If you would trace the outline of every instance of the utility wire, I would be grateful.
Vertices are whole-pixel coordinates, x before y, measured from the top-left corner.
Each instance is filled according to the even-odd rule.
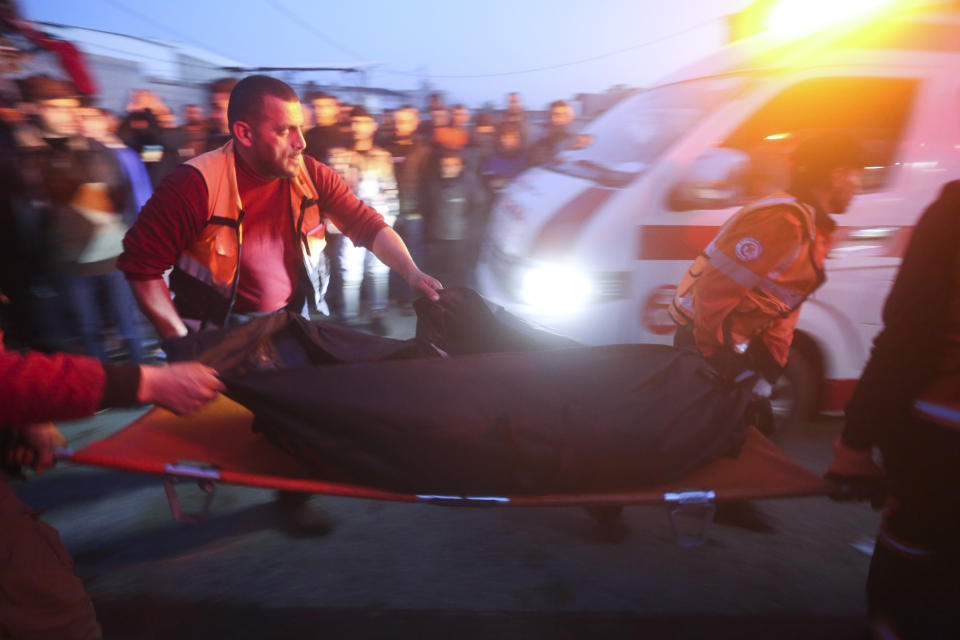
[[[209,49],[209,47],[199,45],[191,38],[166,24],[160,22],[155,19],[125,5],[115,0],[104,0],[110,5],[130,15],[138,18],[144,22],[160,27],[186,44],[192,45],[202,49],[205,49],[223,57],[233,59],[231,56],[227,56],[219,52]]]
[[[581,59],[555,64],[513,71],[481,74],[422,74],[413,72],[385,69],[378,70],[382,73],[416,77],[424,77],[432,79],[457,79],[486,78],[519,75],[563,68],[603,59],[650,46],[685,34],[707,26],[715,22],[717,18],[710,19],[678,31],[647,41],[613,51]]]
[[[320,31],[310,22],[304,19],[293,12],[276,0],[265,0],[269,6],[292,22],[311,33],[320,39],[358,60],[362,60],[366,58],[357,52],[339,43]]]
[[[90,43],[82,46],[89,51],[91,47],[100,50],[110,51],[124,55],[130,58],[154,61],[186,67],[207,70],[214,70],[218,69],[229,72],[297,71],[326,71],[357,72],[363,70],[363,66],[313,67],[260,67],[193,63],[179,59],[164,58],[114,47],[100,43]],[[107,34],[147,43],[153,45],[175,50],[179,56],[189,55],[177,49],[176,45],[150,38],[89,27],[52,22],[40,21],[31,21],[35,24],[62,29],[88,31]]]

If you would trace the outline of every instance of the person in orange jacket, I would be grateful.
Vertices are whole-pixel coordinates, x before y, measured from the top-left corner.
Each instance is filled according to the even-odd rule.
[[[875,339],[870,358],[847,407],[844,431],[834,444],[835,458],[826,475],[838,484],[834,499],[871,499],[876,505],[886,499],[867,582],[868,608],[875,637],[906,638],[955,637],[960,626],[960,590],[956,587],[960,568],[960,498],[958,483],[960,464],[960,180],[948,184],[916,223],[899,272],[883,308],[883,328]],[[875,447],[881,453],[882,465],[873,457]]]
[[[768,398],[773,384],[780,376],[786,364],[801,303],[825,281],[824,264],[835,224],[830,215],[844,213],[860,189],[864,160],[860,144],[844,134],[822,134],[800,144],[793,153],[792,185],[787,193],[777,193],[747,205],[731,217],[684,276],[669,311],[678,326],[674,345],[698,349],[726,380],[756,379],[755,395]]]

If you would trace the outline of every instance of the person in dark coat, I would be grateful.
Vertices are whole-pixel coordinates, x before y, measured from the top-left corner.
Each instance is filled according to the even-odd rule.
[[[464,160],[458,152],[448,150],[440,153],[438,160],[438,174],[429,182],[425,210],[430,268],[446,286],[470,286],[472,282],[470,255],[470,233],[472,229],[472,208],[475,190],[464,170]]]
[[[960,626],[960,596],[956,586],[960,568],[960,493],[958,489],[960,462],[960,238],[960,180],[947,184],[936,201],[927,208],[915,227],[897,277],[883,308],[883,328],[874,341],[872,353],[846,410],[846,427],[834,446],[836,456],[826,476],[838,482],[837,499],[877,499],[884,488],[888,494],[871,563],[867,586],[868,605],[875,637],[906,638],[951,638]],[[874,448],[882,454],[882,467],[873,456]]]
[[[533,144],[531,150],[531,164],[536,165],[546,164],[554,158],[574,136],[569,130],[570,125],[574,119],[573,108],[563,100],[556,100],[549,105],[549,120],[546,134]]]
[[[341,147],[350,147],[350,137],[345,135],[338,121],[340,109],[338,100],[334,96],[321,92],[316,92],[307,97],[315,112],[316,125],[308,130],[304,134],[306,146],[304,153],[321,162],[327,163],[330,149]]]

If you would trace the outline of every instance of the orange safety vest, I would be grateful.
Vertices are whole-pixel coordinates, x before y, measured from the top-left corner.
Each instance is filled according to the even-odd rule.
[[[682,327],[694,322],[698,295],[704,295],[696,289],[708,274],[717,270],[740,286],[734,309],[723,320],[723,326],[707,328],[723,336],[722,343],[742,353],[746,351],[750,341],[762,333],[777,320],[789,316],[825,281],[823,262],[827,254],[828,233],[818,233],[815,221],[815,210],[789,194],[779,193],[746,206],[729,219],[704,251],[693,263],[680,283],[669,311],[675,323]],[[787,359],[785,353],[771,353],[783,365]]]
[[[176,295],[181,293],[176,285],[183,275],[211,290],[217,299],[208,305],[196,300],[190,302],[208,310],[201,319],[223,325],[233,306],[239,280],[239,266],[243,237],[244,210],[237,186],[234,141],[230,140],[224,146],[191,159],[185,163],[195,168],[202,174],[208,191],[208,219],[199,239],[180,253],[174,268],[181,273],[176,278],[171,277],[171,287]],[[323,257],[325,243],[324,220],[318,205],[319,195],[301,157],[298,174],[292,178],[286,178],[290,196],[289,214],[293,216],[296,239],[301,249],[305,271],[313,290],[315,308],[323,309],[323,296],[326,285]],[[189,287],[195,295],[196,288]]]

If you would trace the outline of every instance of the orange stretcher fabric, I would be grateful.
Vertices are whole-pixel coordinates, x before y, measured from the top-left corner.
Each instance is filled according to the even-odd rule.
[[[212,466],[219,470],[218,481],[232,484],[363,498],[409,502],[423,501],[424,497],[359,486],[327,482],[313,474],[308,467],[251,430],[253,415],[223,395],[200,412],[190,417],[179,417],[161,409],[153,409],[115,434],[62,457],[75,463],[160,475],[169,473],[168,465],[181,463],[199,467]],[[715,492],[715,502],[826,495],[830,487],[822,478],[791,461],[783,451],[751,427],[739,458],[719,459],[675,482],[616,493],[506,496],[512,506],[590,506],[608,504],[662,504],[666,492],[702,490]]]

